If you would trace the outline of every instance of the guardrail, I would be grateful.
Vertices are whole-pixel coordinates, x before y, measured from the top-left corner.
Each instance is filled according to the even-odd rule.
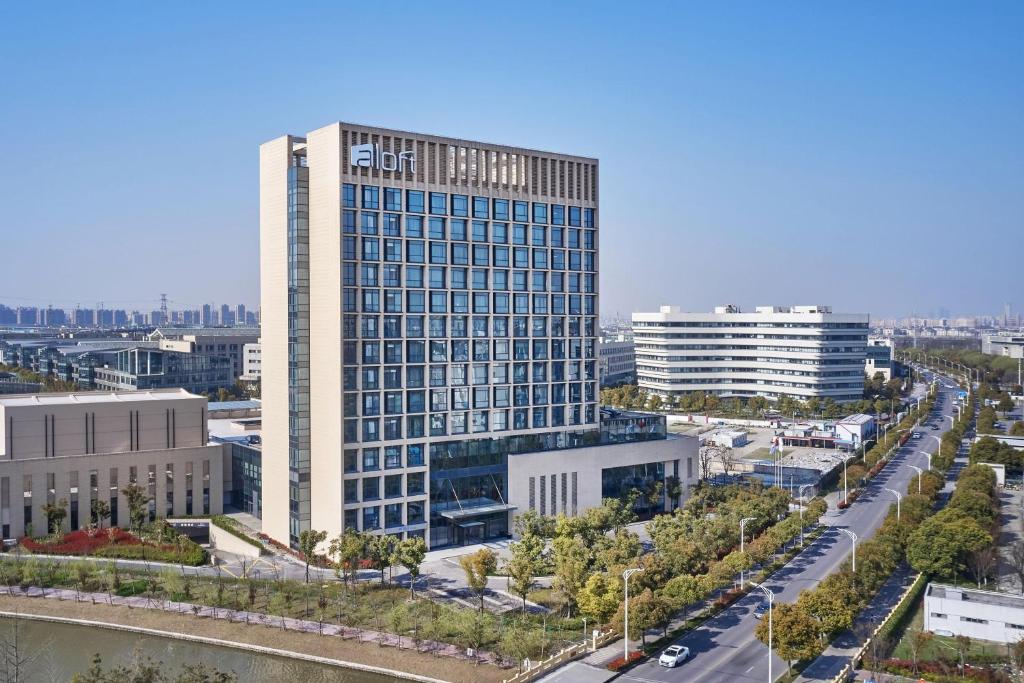
[[[613,629],[597,634],[591,639],[569,646],[541,661],[534,663],[529,663],[527,667],[510,678],[504,679],[502,683],[524,683],[532,680],[574,659],[599,648],[616,639],[617,634]]]
[[[864,644],[855,652],[851,659],[834,679],[832,683],[844,683],[850,679],[856,669],[857,663],[861,661],[874,640],[882,630],[887,628],[890,621],[902,608],[905,602],[909,600],[919,590],[920,584],[924,583],[926,579],[924,573],[919,573],[915,579],[904,592],[902,596],[866,640]]]

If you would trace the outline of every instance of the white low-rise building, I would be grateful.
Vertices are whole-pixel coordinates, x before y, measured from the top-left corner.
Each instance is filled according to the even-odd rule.
[[[926,590],[924,608],[924,629],[943,636],[967,636],[971,638],[1003,643],[1014,643],[1024,638],[1024,596],[1014,595],[934,583],[930,583]]]

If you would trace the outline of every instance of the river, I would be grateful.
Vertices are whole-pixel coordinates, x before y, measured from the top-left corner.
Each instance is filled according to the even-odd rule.
[[[76,673],[87,671],[96,653],[102,657],[104,668],[131,663],[135,651],[164,664],[164,670],[173,677],[183,664],[201,662],[220,670],[235,672],[239,682],[260,681],[301,681],[305,683],[335,682],[340,683],[391,683],[402,679],[297,660],[252,653],[237,649],[219,647],[160,637],[99,628],[19,619],[17,623],[18,658],[27,661],[19,673],[22,681],[65,683]],[[15,627],[14,620],[0,617],[0,648],[11,642]]]

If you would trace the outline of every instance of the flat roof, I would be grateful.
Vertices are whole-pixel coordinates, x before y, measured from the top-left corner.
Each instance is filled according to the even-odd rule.
[[[208,402],[208,409],[210,412],[230,410],[257,409],[261,408],[261,401],[258,399],[251,399],[249,400],[226,401],[220,402]]]
[[[960,599],[967,602],[1019,609],[1024,609],[1024,596],[1015,595],[964,587],[958,587],[934,583],[930,583],[927,590],[927,596],[943,599],[957,599],[948,593],[956,592],[960,594]]]
[[[61,405],[99,403],[113,403],[139,401],[196,399],[202,397],[180,388],[168,388],[140,391],[114,391],[42,393],[28,394],[12,394],[0,396],[0,407],[16,407],[42,405]]]
[[[837,421],[836,424],[855,424],[862,425],[870,422],[874,419],[873,416],[865,414],[854,414]]]

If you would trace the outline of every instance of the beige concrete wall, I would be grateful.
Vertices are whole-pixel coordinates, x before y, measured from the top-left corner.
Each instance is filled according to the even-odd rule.
[[[120,492],[130,481],[131,467],[136,467],[136,484],[148,488],[149,465],[155,465],[155,497],[157,517],[166,517],[167,464],[173,465],[172,515],[188,515],[186,499],[186,464],[192,462],[193,515],[205,514],[202,506],[203,462],[209,461],[210,514],[220,514],[223,510],[223,467],[224,449],[218,444],[198,447],[154,450],[97,455],[85,455],[6,461],[0,462],[0,493],[7,486],[7,493],[0,496],[9,506],[0,505],[0,523],[10,525],[9,537],[20,537],[26,533],[25,525],[23,488],[26,476],[31,476],[33,535],[45,534],[45,518],[40,507],[48,502],[47,475],[52,473],[55,478],[54,500],[71,500],[71,472],[78,472],[78,502],[79,528],[84,527],[90,520],[90,471],[97,472],[97,497],[108,502],[111,498],[111,468],[117,469],[116,494],[119,499],[118,526],[128,526],[128,506]],[[65,530],[70,529],[70,513],[65,523]]]
[[[666,477],[673,475],[676,461],[684,496],[691,485],[695,484],[699,475],[697,463],[698,440],[694,437],[684,436],[661,440],[560,450],[509,456],[509,471],[508,502],[516,507],[515,514],[520,514],[530,509],[530,477],[534,478],[534,509],[540,510],[540,477],[547,477],[545,491],[547,495],[546,514],[551,515],[563,512],[561,477],[565,473],[567,482],[564,513],[572,516],[572,475],[575,471],[577,481],[576,514],[581,514],[588,508],[600,506],[602,501],[602,469],[636,464],[664,462]],[[551,475],[555,475],[556,489],[555,511],[551,507]]]
[[[0,458],[15,460],[48,457],[73,456],[91,453],[112,453],[205,445],[207,441],[206,412],[207,398],[177,390],[140,393],[131,396],[114,393],[64,394],[47,396],[37,402],[11,401],[14,405],[0,403]]]
[[[260,240],[262,347],[262,460],[263,532],[287,544],[289,519],[288,417],[287,246],[287,179],[291,142],[290,136],[285,136],[260,145]]]
[[[309,133],[307,152],[310,170],[309,184],[310,296],[310,329],[311,505],[311,528],[327,531],[329,538],[340,535],[343,523],[342,500],[343,439],[342,428],[341,246],[340,167],[341,154],[339,124],[334,124]]]
[[[229,532],[210,523],[209,528],[209,534],[211,547],[245,557],[258,558],[261,553],[260,549],[238,538]]]

